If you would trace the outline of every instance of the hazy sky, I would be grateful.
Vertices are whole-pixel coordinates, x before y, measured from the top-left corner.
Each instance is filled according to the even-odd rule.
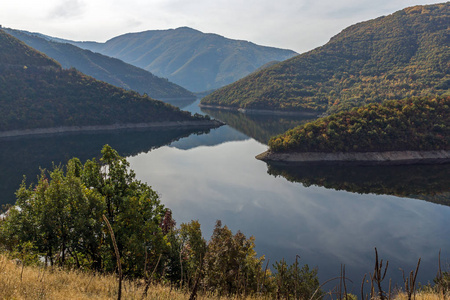
[[[411,0],[47,0],[43,1],[29,0],[1,0],[0,11],[0,24],[5,27],[43,33],[52,36],[74,40],[86,40],[103,42],[111,38],[125,33],[149,30],[175,28],[183,26],[191,27],[206,33],[215,33],[233,39],[247,40],[261,45],[292,49],[300,53],[324,44],[333,36],[349,25],[392,13],[409,6],[438,3],[443,1]]]

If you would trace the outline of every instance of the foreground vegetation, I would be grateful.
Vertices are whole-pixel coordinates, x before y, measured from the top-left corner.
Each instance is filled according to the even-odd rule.
[[[409,99],[387,101],[382,104],[370,104],[360,108],[356,108],[348,112],[342,112],[299,126],[271,139],[269,143],[270,150],[276,152],[286,152],[290,151],[303,152],[361,152],[384,151],[421,150],[448,150],[450,146],[450,96],[444,97],[413,98]]]
[[[105,299],[117,299],[118,295],[118,286],[117,277],[113,274],[99,274],[91,272],[85,272],[78,270],[66,270],[58,268],[47,268],[32,266],[23,267],[21,264],[17,264],[6,256],[0,255],[0,299],[13,299],[20,300],[31,299],[35,300],[40,299],[96,299],[100,300]],[[141,280],[125,280],[123,284],[122,299],[156,299],[160,300],[164,299],[185,300],[189,299],[190,294],[184,290],[181,290],[177,287],[160,283],[152,283],[146,291],[147,285]],[[217,299],[216,295],[209,295],[205,293],[198,296],[197,299],[202,300]],[[247,297],[247,299],[265,299],[262,297]]]
[[[268,68],[264,69],[216,91],[202,99],[201,103],[206,105],[225,106],[238,108],[276,110],[322,112],[334,113],[371,103],[379,103],[385,100],[398,100],[406,97],[448,94],[450,81],[448,66],[450,51],[448,43],[448,25],[450,21],[450,2],[435,5],[410,7],[387,16],[350,26],[334,37],[325,45]]]
[[[40,299],[118,299],[118,286],[117,277],[113,274],[99,274],[77,270],[66,270],[58,268],[47,268],[36,266],[24,266],[4,255],[0,255],[0,299],[11,299],[22,300],[31,299],[35,300]],[[161,283],[152,283],[148,286],[143,280],[125,280],[123,284],[122,299],[137,299],[160,300],[164,299],[183,300],[191,299],[191,292],[172,285]],[[436,290],[427,287],[417,292],[415,296],[415,300],[446,300],[445,295]],[[234,299],[260,300],[277,298],[266,295],[255,295],[253,296],[224,296],[219,299]],[[217,293],[200,293],[196,299],[201,300],[207,300],[218,299]],[[403,291],[396,294],[390,299],[407,300],[409,295]],[[329,298],[338,299],[338,295],[329,294]],[[343,294],[341,298],[345,298]]]

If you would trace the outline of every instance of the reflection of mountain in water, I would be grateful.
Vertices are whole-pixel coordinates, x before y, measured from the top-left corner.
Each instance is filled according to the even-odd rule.
[[[401,197],[415,198],[450,206],[450,164],[436,165],[383,166],[302,166],[284,166],[268,164],[268,173],[274,176],[283,176],[289,181],[302,183],[305,186],[315,185],[333,189],[365,194],[368,193],[394,195]]]
[[[228,125],[232,127],[262,143],[267,144],[270,138],[276,135],[283,133],[288,130],[316,118],[309,116],[285,116],[266,114],[246,114],[235,111],[201,108],[202,112],[212,116],[213,117],[224,122]]]
[[[190,129],[155,130],[147,129],[145,130],[125,130],[110,132],[55,135],[49,136],[33,136],[20,138],[0,139],[0,179],[0,204],[14,203],[14,193],[20,185],[23,175],[27,176],[27,184],[36,181],[36,177],[39,173],[39,167],[50,169],[53,164],[66,163],[71,157],[78,157],[83,162],[94,157],[99,157],[103,144],[109,144],[123,156],[129,156],[148,151],[165,145],[194,133],[201,134],[209,131]]]
[[[219,145],[226,142],[235,141],[240,141],[249,139],[249,137],[234,129],[228,126],[222,126],[216,129],[212,129],[210,133],[206,135],[191,135],[188,137],[176,141],[168,146],[173,147],[179,149],[186,150],[194,148],[201,146],[214,146]]]
[[[161,101],[165,102],[184,110],[187,107],[191,105],[199,99],[193,98],[175,98],[173,99],[161,99]]]

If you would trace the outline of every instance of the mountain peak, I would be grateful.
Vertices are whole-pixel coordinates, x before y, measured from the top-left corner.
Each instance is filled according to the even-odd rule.
[[[229,39],[212,33],[205,33],[189,27],[185,26],[174,29],[164,30],[151,30],[142,32],[125,34],[111,39],[105,43],[88,44],[84,43],[73,43],[77,46],[109,56],[114,57],[163,77],[189,90],[196,92],[201,92],[218,88],[231,83],[249,74],[263,65],[271,61],[282,61],[298,54],[294,51],[269,47],[260,46],[252,43]]]
[[[181,27],[179,27],[173,30],[178,31],[186,31],[191,32],[204,33],[200,31],[192,28],[191,27],[183,26]]]

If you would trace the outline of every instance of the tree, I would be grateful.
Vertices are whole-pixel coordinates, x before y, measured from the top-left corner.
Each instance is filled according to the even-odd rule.
[[[262,277],[262,263],[265,257],[257,258],[254,248],[254,237],[246,238],[244,234],[239,231],[234,235],[227,226],[222,227],[222,222],[218,220],[207,248],[207,252],[205,258],[205,273],[204,284],[207,289],[216,291],[219,295],[224,294],[244,294],[257,291],[258,282]]]
[[[308,265],[306,264],[299,268],[299,264],[297,259],[292,265],[288,265],[284,259],[281,260],[273,265],[275,271],[274,276],[275,283],[277,287],[277,299],[281,297],[285,299],[295,298],[296,299],[310,299],[315,292],[319,287],[319,281],[317,275],[317,269],[310,270]],[[320,298],[321,293],[316,293],[317,298]]]
[[[95,159],[86,162],[84,166],[75,158],[70,160],[65,167],[57,166],[49,173],[43,170],[37,184],[26,188],[25,179],[17,192],[17,204],[10,209],[2,225],[1,231],[6,235],[6,243],[10,248],[15,247],[21,248],[25,243],[31,243],[37,251],[53,264],[56,258],[60,265],[76,264],[78,266],[87,264],[95,270],[113,271],[117,264],[109,235],[101,216],[106,215],[113,228],[122,261],[122,267],[125,275],[142,276],[147,264],[154,264],[165,245],[163,232],[160,225],[166,210],[160,202],[158,194],[146,184],[136,180],[134,172],[130,170],[128,162],[106,144],[102,150],[102,157],[98,163]]]
[[[180,256],[184,262],[183,267],[186,277],[188,284],[192,286],[195,282],[196,278],[201,274],[203,266],[203,262],[206,254],[207,248],[207,244],[205,239],[203,238],[201,230],[199,220],[193,220],[189,223],[182,223],[179,230],[180,240],[182,241],[181,246],[181,251]]]
[[[88,189],[82,182],[79,175],[81,165],[78,159],[73,159],[68,162],[66,175],[62,166],[55,166],[53,171],[49,172],[49,178],[43,169],[37,185],[27,188],[24,181],[16,193],[17,199],[16,205],[9,210],[3,226],[4,234],[12,241],[11,246],[15,243],[19,250],[26,243],[31,243],[39,254],[43,254],[48,261],[53,265],[55,257],[60,265],[64,265],[68,254],[75,260],[76,264],[80,266],[79,254],[89,259],[95,267],[99,266],[98,252],[100,247],[102,234],[101,216],[104,210],[102,197],[98,192]]]

